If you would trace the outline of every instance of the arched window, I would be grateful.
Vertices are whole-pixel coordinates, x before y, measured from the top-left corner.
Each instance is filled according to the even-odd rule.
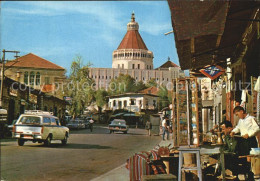
[[[30,72],[30,85],[34,85],[35,73],[34,72]]]
[[[40,73],[38,71],[36,74],[36,85],[40,85]]]
[[[27,70],[24,74],[24,83],[27,84],[28,84],[28,74]]]

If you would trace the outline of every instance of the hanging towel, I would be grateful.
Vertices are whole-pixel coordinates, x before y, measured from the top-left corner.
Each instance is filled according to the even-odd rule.
[[[242,90],[241,98],[241,102],[246,102],[246,96],[247,90]]]
[[[260,92],[260,76],[258,76],[258,78],[254,88],[255,91]]]

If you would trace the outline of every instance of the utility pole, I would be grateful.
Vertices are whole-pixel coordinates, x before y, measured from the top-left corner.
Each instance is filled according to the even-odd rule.
[[[5,63],[5,53],[16,53],[16,56],[14,57],[18,57],[18,53],[21,53],[18,51],[8,51],[4,49],[3,50],[3,55],[1,63],[2,63],[1,74],[1,82],[0,97],[0,108],[4,107],[3,106],[3,85],[4,79]]]

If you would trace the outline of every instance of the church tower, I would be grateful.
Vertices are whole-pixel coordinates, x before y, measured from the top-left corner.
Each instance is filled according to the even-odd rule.
[[[117,49],[117,50],[113,51],[112,64],[112,68],[127,69],[146,69],[150,70],[153,69],[153,52],[149,51],[146,46],[138,30],[139,30],[139,26],[137,22],[135,20],[135,15],[136,14],[132,13],[131,20],[127,25],[127,32],[124,37]]]

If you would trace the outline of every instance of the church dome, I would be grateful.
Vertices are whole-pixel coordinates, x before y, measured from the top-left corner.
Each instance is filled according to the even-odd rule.
[[[122,49],[139,49],[148,50],[138,30],[139,30],[139,26],[137,22],[135,22],[135,17],[134,13],[132,13],[131,20],[127,25],[127,32],[124,37],[117,49],[117,50]]]
[[[153,69],[153,53],[147,49],[147,48],[141,36],[138,31],[139,30],[139,26],[137,22],[135,20],[135,15],[136,14],[132,13],[131,20],[127,25],[127,31],[123,39],[117,49],[113,51],[112,58],[112,68],[123,69]]]

